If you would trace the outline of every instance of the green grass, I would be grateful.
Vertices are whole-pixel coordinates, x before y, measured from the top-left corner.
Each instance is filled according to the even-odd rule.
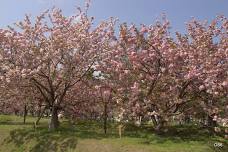
[[[73,125],[69,123],[66,120],[61,122],[60,128],[56,131],[49,132],[47,129],[48,119],[43,119],[35,132],[33,127],[33,123],[37,118],[28,117],[26,125],[22,123],[23,119],[22,117],[12,116],[0,115],[0,152],[59,152],[131,152],[214,152],[212,151],[224,152],[228,151],[227,145],[228,143],[225,139],[212,135],[205,129],[201,129],[195,126],[176,126],[170,127],[168,132],[160,135],[154,134],[150,126],[136,127],[134,125],[128,124],[121,139],[118,136],[117,125],[112,123],[109,124],[108,134],[104,136],[101,123],[92,121],[80,121]],[[223,143],[223,148],[214,148],[213,146],[215,142],[219,142]]]

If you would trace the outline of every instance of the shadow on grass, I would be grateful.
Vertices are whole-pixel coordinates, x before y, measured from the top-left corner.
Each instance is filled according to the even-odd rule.
[[[46,132],[42,130],[35,131],[31,129],[32,130],[24,129],[17,129],[19,130],[14,130],[10,132],[10,136],[4,141],[5,144],[9,143],[13,143],[18,147],[24,146],[29,147],[29,151],[32,152],[47,152],[52,151],[54,152],[59,151],[64,152],[70,149],[75,149],[77,144],[77,138],[73,136],[70,136],[66,134],[62,134],[57,132]]]
[[[0,125],[33,125],[33,123],[31,122],[27,122],[24,124],[23,122],[19,122],[7,121],[2,121],[1,120]]]
[[[75,149],[78,143],[78,139],[94,139],[98,140],[106,138],[119,138],[117,127],[119,125],[114,123],[109,123],[108,129],[108,133],[105,135],[102,128],[102,123],[93,121],[81,121],[74,124],[70,124],[67,122],[62,122],[61,126],[58,130],[50,132],[48,130],[46,124],[41,124],[35,132],[32,128],[20,129],[14,130],[10,132],[10,136],[4,141],[5,144],[14,143],[17,147],[24,146],[29,146],[29,150],[32,152],[38,152],[59,151],[64,152],[70,149]],[[219,141],[217,139],[214,135],[210,133],[207,129],[189,125],[185,126],[173,126],[168,128],[168,131],[160,134],[155,134],[151,126],[144,126],[138,127],[134,125],[129,123],[127,124],[123,133],[123,137],[134,138],[141,138],[141,144],[161,144],[167,142],[177,143],[190,142],[194,142],[194,141],[209,145],[213,149],[214,142],[222,142],[224,147],[219,151],[224,152],[227,150],[227,142]]]
[[[209,131],[209,130],[205,128],[201,128],[197,126],[190,125],[186,125],[184,126],[173,126],[169,127],[167,132],[164,132],[158,135],[160,137],[165,139],[174,141],[175,142],[183,141],[187,142],[192,141],[197,141],[206,142],[211,138],[215,136]]]
[[[111,132],[106,135],[103,132],[102,128],[100,128],[100,124],[98,123],[80,123],[73,126],[65,122],[62,122],[60,128],[55,131],[48,131],[47,124],[41,123],[38,128],[37,126],[36,132],[33,128],[32,125],[28,125],[26,128],[13,130],[10,133],[9,137],[4,140],[3,144],[7,144],[12,143],[16,145],[16,148],[20,148],[23,147],[32,152],[47,152],[51,151],[56,152],[58,151],[63,152],[76,149],[78,143],[78,139],[95,139],[99,140],[105,138],[118,138],[117,134]]]
[[[228,152],[228,141],[225,139],[217,136],[213,133],[207,128],[203,128],[198,126],[190,125],[181,125],[177,126],[172,126],[168,127],[166,132],[163,132],[158,134],[154,134],[150,136],[147,136],[146,140],[145,140],[141,143],[146,144],[154,144],[156,143],[161,144],[166,142],[171,143],[169,142],[176,143],[181,143],[186,142],[188,143],[195,142],[207,145],[214,151],[217,152]],[[217,144],[220,143],[223,145],[221,147],[217,147],[213,145],[216,144]]]

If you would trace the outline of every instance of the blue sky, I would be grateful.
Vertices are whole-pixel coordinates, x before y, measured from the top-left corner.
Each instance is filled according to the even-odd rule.
[[[228,17],[228,0],[92,0],[92,4],[89,11],[89,15],[94,16],[96,23],[102,20],[104,20],[110,17],[117,17],[122,22],[124,22],[140,24],[140,23],[149,24],[153,23],[162,13],[165,13],[171,22],[172,30],[184,32],[185,27],[185,23],[193,17],[202,20],[211,20],[216,17],[216,15],[222,14]],[[76,6],[84,6],[84,0],[0,0],[0,28],[5,28],[7,25],[11,25],[15,22],[23,19],[26,13],[35,16],[39,14],[43,11],[54,6],[61,8],[63,10],[64,14],[68,16],[73,14],[76,10]]]

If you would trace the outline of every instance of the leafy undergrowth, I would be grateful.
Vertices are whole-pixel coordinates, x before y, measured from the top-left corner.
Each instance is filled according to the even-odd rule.
[[[168,128],[168,132],[158,135],[153,133],[153,131],[150,126],[137,127],[131,124],[127,124],[122,137],[121,140],[118,135],[117,124],[109,123],[108,130],[108,134],[104,135],[101,122],[89,121],[81,121],[74,124],[71,124],[66,121],[62,121],[59,129],[55,131],[49,132],[47,128],[48,119],[43,119],[35,132],[33,124],[36,118],[29,117],[26,124],[22,123],[23,118],[14,116],[6,116],[0,115],[0,152],[29,152],[27,151],[35,152],[108,152],[179,152],[211,152],[215,151],[222,152],[228,151],[227,145],[228,143],[225,139],[212,135],[205,129],[190,125],[180,126],[173,126]],[[223,147],[214,147],[214,143],[222,143]]]

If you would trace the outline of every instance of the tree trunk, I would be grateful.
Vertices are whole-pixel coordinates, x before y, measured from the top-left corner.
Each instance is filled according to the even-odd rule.
[[[154,115],[152,116],[151,117],[154,127],[155,126],[159,125],[158,124],[156,119]]]
[[[216,127],[217,126],[217,122],[213,120],[213,114],[212,116],[208,115],[207,118],[207,123],[209,127]]]
[[[59,125],[58,116],[58,111],[57,107],[53,106],[51,113],[52,113],[51,118],[51,120],[49,126],[49,130],[56,130],[57,129]]]
[[[165,120],[160,116],[158,116],[157,120],[156,118],[157,125],[155,127],[155,131],[158,133],[162,133],[163,128],[164,130],[165,124]]]
[[[158,133],[162,132],[163,127],[164,129],[164,124],[161,122],[159,122],[155,128],[155,131]]]
[[[105,101],[104,110],[104,132],[106,135],[107,131],[107,103]]]
[[[189,115],[185,115],[184,120],[185,123],[188,124],[189,124],[191,120]]]
[[[24,105],[24,113],[23,118],[24,116],[23,122],[25,125],[27,113],[27,105]]]
[[[42,105],[37,106],[39,107],[38,110],[37,115],[39,118],[42,112],[41,107],[41,106]]]
[[[36,122],[36,125],[38,125],[40,120],[43,116],[45,112],[46,108],[46,106],[41,113],[40,111],[38,117],[38,118]],[[41,109],[40,110],[41,112]]]

